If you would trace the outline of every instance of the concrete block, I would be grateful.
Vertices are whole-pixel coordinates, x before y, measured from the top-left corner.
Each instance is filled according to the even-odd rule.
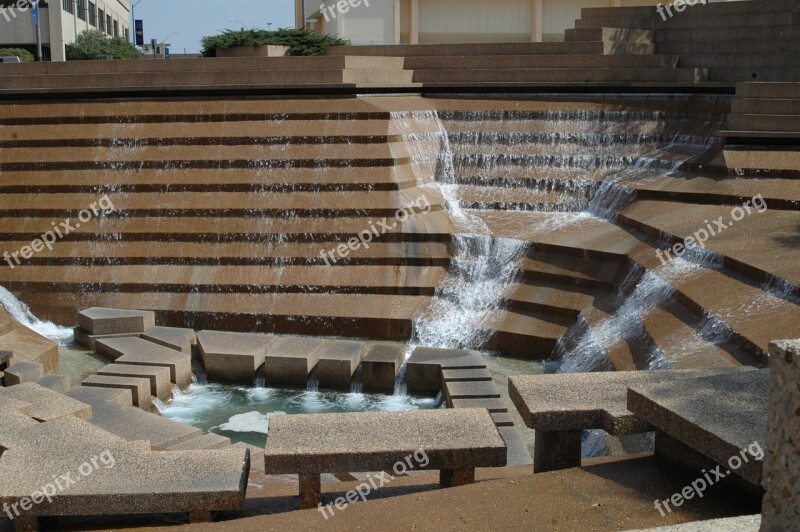
[[[199,331],[197,335],[199,349],[207,375],[211,380],[216,381],[253,384],[258,368],[263,365],[268,347],[275,341],[276,337],[265,335],[210,331]]]
[[[466,369],[458,369],[445,368],[441,369],[443,382],[463,382],[486,381],[492,381],[492,374],[486,368]]]
[[[65,393],[69,391],[71,387],[70,379],[68,375],[52,374],[43,376],[35,382],[39,385],[59,393]]]
[[[375,391],[389,393],[393,393],[396,377],[405,359],[405,346],[401,344],[389,343],[378,343],[371,346],[362,363],[363,371],[363,390],[368,391]]]
[[[364,354],[365,346],[364,342],[338,340],[324,343],[318,351],[318,360],[317,364],[319,384],[323,387],[329,387],[349,390],[352,378]]]
[[[90,405],[79,401],[35,383],[29,382],[1,390],[0,393],[3,397],[23,402],[30,405],[30,409],[26,411],[29,416],[41,422],[46,422],[66,416],[70,416],[81,419],[89,419],[92,415],[92,410]]]
[[[193,329],[156,326],[148,329],[140,335],[141,338],[174,350],[190,354],[192,353],[192,346],[197,343],[197,336]]]
[[[120,364],[130,364],[150,366],[164,366],[170,368],[170,380],[182,388],[187,387],[192,381],[191,356],[137,337],[126,337],[101,340],[97,341],[98,352],[102,352]]]
[[[309,337],[285,337],[270,346],[265,359],[265,370],[266,382],[270,385],[290,385],[305,386],[312,369],[316,366],[319,354],[318,352],[326,340]]]
[[[465,382],[457,381],[445,382],[443,391],[447,402],[457,399],[500,398],[500,393],[495,384],[490,381],[469,381]]]
[[[172,392],[173,385],[169,368],[162,366],[150,366],[127,364],[115,364],[108,365],[98,371],[96,375],[107,376],[141,378],[147,378],[150,382],[150,395],[154,396],[162,400],[170,397]]]
[[[442,389],[441,368],[466,369],[476,369],[487,368],[482,356],[479,352],[452,349],[425,348],[421,347],[415,349],[407,362],[406,379],[409,392],[428,393],[437,393]]]
[[[137,333],[128,333],[104,335],[93,335],[85,331],[79,327],[75,327],[73,332],[75,341],[78,344],[93,351],[97,351],[96,341],[100,339],[115,338],[137,336]]]
[[[12,361],[12,364],[4,370],[5,375],[4,378],[5,386],[13,386],[29,382],[34,382],[43,377],[44,374],[42,365],[38,363],[25,361],[15,362]]]
[[[78,322],[80,328],[92,335],[102,335],[128,333],[142,333],[147,329],[155,327],[155,312],[148,311],[94,307],[78,312]]]
[[[151,394],[150,390],[151,386],[149,378],[138,378],[100,375],[93,375],[84,380],[80,385],[88,387],[121,388],[130,390],[132,394],[133,405],[142,409],[149,409],[151,405]]]

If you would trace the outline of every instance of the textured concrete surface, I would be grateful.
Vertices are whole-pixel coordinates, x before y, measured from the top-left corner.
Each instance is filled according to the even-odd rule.
[[[425,450],[430,462],[424,467],[416,464],[416,469],[458,469],[474,467],[498,467],[506,464],[506,447],[488,413],[482,409],[445,409],[407,412],[384,412],[341,414],[319,414],[280,416],[271,419],[265,452],[266,472],[272,474],[307,473],[312,474],[343,471],[377,471],[387,469],[418,450]]]
[[[199,331],[197,335],[198,345],[206,373],[214,381],[234,382],[252,384],[255,378],[257,369],[263,365],[268,347],[275,341],[275,337],[264,335],[211,331]]]
[[[745,516],[692,522],[675,525],[636,530],[631,532],[644,532],[645,529],[649,532],[757,532],[760,528],[762,522],[761,515],[753,515],[751,516]]]
[[[362,379],[363,386],[365,391],[393,392],[395,384],[396,377],[405,358],[405,346],[401,344],[387,343],[378,343],[371,346],[362,363],[363,370]]]
[[[4,380],[6,386],[12,386],[29,382],[34,382],[43,377],[43,366],[37,362],[31,362],[21,361],[19,362],[14,362],[4,370],[5,375]]]
[[[441,368],[461,369],[482,369],[486,367],[481,354],[476,351],[469,351],[449,349],[426,348],[420,347],[415,349],[407,362],[406,379],[409,392],[436,393],[442,390]]]
[[[363,342],[338,340],[326,343],[318,352],[317,373],[320,386],[342,389],[349,389],[352,377],[362,360],[366,347]]]
[[[111,375],[96,374],[90,376],[81,383],[81,386],[90,387],[119,388],[131,390],[133,405],[142,409],[147,410],[151,407],[151,377],[134,377]]]
[[[37,384],[44,387],[60,393],[66,393],[71,387],[70,379],[68,375],[52,374],[44,376],[36,381]]]
[[[113,376],[139,378],[147,378],[150,382],[150,395],[161,399],[165,399],[171,396],[172,389],[173,385],[170,378],[170,372],[169,368],[161,366],[145,366],[129,364],[110,364],[97,371],[97,375],[104,376]]]
[[[770,367],[768,417],[766,439],[763,483],[766,491],[763,504],[763,519],[762,530],[767,531],[789,530],[800,524],[800,456],[797,451],[800,446],[800,425],[798,421],[800,417],[800,340],[773,342],[770,349]]]
[[[96,342],[98,353],[108,356],[120,364],[130,364],[150,366],[162,366],[170,368],[172,382],[183,388],[191,384],[191,358],[189,354],[181,353],[169,348],[135,337],[102,339]]]
[[[0,395],[29,404],[31,408],[28,414],[34,419],[44,422],[66,416],[70,416],[82,419],[89,419],[92,415],[91,406],[77,400],[69,398],[59,393],[34,383],[24,383],[16,386],[0,389]]]
[[[319,354],[325,341],[321,339],[304,337],[289,337],[283,338],[271,345],[267,352],[265,362],[265,374],[267,384],[283,384],[304,386],[312,369],[316,366]]]
[[[94,404],[100,401],[108,401],[116,403],[123,406],[133,406],[132,399],[132,395],[131,391],[127,389],[105,388],[96,388],[77,386],[66,392],[67,396],[87,404]]]
[[[718,375],[688,379],[674,379],[633,385],[628,392],[628,409],[638,417],[677,440],[698,451],[723,467],[723,472],[729,471],[756,485],[761,485],[763,462],[750,455],[738,469],[729,465],[729,460],[738,456],[754,444],[763,450],[767,424],[767,390],[769,370],[726,372]],[[690,386],[693,392],[690,396],[686,392]]]
[[[198,342],[194,329],[157,326],[146,330],[139,336],[143,339],[186,353],[192,353],[192,346]]]
[[[500,394],[494,382],[490,381],[450,381],[444,383],[443,392],[448,401],[459,399],[500,398]]]
[[[93,307],[88,309],[82,310],[78,313],[78,323],[80,328],[92,335],[102,335],[128,333],[142,333],[147,329],[155,326],[155,316],[153,312],[149,311]]]

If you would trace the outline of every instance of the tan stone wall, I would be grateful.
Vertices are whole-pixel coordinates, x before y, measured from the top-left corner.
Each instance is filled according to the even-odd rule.
[[[770,364],[772,372],[769,395],[769,423],[766,438],[766,454],[764,466],[764,484],[766,491],[763,504],[762,531],[781,531],[796,530],[800,519],[800,436],[800,340],[773,342],[770,347]]]

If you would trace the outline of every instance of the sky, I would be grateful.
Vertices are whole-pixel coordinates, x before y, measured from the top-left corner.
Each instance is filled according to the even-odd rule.
[[[214,35],[225,29],[238,29],[243,26],[267,29],[267,23],[272,22],[272,29],[283,27],[294,27],[294,0],[131,0],[132,5],[139,1],[134,11],[135,18],[144,20],[144,33],[145,43],[155,38],[160,42],[174,32],[182,32],[169,38],[172,53],[183,53],[185,48],[188,53],[200,52],[200,39],[204,36]]]

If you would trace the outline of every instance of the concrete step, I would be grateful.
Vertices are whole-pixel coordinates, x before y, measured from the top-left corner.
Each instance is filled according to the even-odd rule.
[[[746,98],[735,97],[732,103],[731,113],[735,115],[800,115],[800,98],[794,99],[768,99]]]
[[[673,68],[677,66],[678,56],[644,55],[527,55],[483,56],[456,57],[452,56],[429,56],[413,57],[406,59],[406,67],[415,71],[435,69],[471,69],[475,70],[492,69],[546,68]]]
[[[150,395],[163,400],[171,397],[173,385],[170,380],[170,372],[169,368],[161,366],[144,366],[125,364],[110,364],[97,371],[97,376],[123,377],[139,379],[144,377],[150,381]]]
[[[192,345],[196,345],[197,341],[196,335],[193,329],[157,326],[145,330],[140,336],[143,339],[183,353],[192,354]]]
[[[551,55],[556,54],[579,55],[603,55],[613,49],[626,50],[622,53],[636,53],[640,51],[654,50],[655,47],[648,44],[615,47],[603,42],[581,41],[573,42],[511,43],[440,44],[402,45],[348,46],[329,48],[327,55],[338,55],[350,53],[354,50],[358,50],[359,55],[368,55],[386,57],[392,57],[453,56],[458,57],[496,55]]]
[[[790,115],[782,115],[776,114],[772,115],[754,114],[733,114],[728,117],[727,127],[734,130],[755,131],[791,131],[796,132],[800,131],[800,114]]]
[[[366,352],[366,345],[362,342],[354,341],[336,340],[327,342],[316,352],[318,362],[316,366],[317,375],[319,386],[349,390],[353,376],[360,364]]]
[[[126,389],[130,390],[132,394],[133,405],[147,411],[151,406],[151,378],[137,377],[126,377],[114,375],[111,376],[98,374],[90,376],[81,383],[81,386],[92,387],[117,388]]]
[[[231,443],[230,439],[213,433],[206,433],[176,444],[171,445],[167,448],[172,451],[189,450],[220,449],[230,447]]]
[[[128,441],[148,441],[153,448],[166,449],[170,446],[176,445],[199,436],[203,433],[200,429],[179,423],[158,415],[146,412],[140,409],[105,400],[97,396],[81,396],[91,404],[93,413],[90,423],[95,426]]]
[[[740,15],[748,15],[769,12],[780,12],[793,9],[796,0],[775,0],[773,1],[729,2],[711,3],[704,5],[696,5],[695,8],[701,9],[705,16]],[[602,7],[581,8],[581,19],[598,18],[648,18],[655,12],[655,6]]]
[[[756,83],[743,83],[737,84],[736,94],[737,98],[788,99],[800,99],[800,82],[760,82]]]
[[[669,11],[664,5],[661,14],[654,5],[650,12],[638,17],[624,17],[620,14],[609,18],[593,17],[576,20],[576,28],[586,29],[603,27],[658,29],[666,28],[675,29],[724,29],[735,30],[746,25],[765,27],[776,26],[785,26],[787,22],[787,12],[783,10],[769,11],[751,11],[745,19],[740,13],[732,14],[714,14],[707,9],[708,5],[698,4],[694,6],[689,6],[681,12],[676,11],[671,3]]]
[[[130,364],[144,366],[161,366],[169,368],[171,382],[184,389],[191,383],[192,376],[191,367],[191,356],[136,337],[101,339],[96,342],[98,353],[108,356],[120,364]]]
[[[68,392],[71,388],[70,377],[67,375],[62,375],[53,373],[44,376],[36,381],[36,384],[62,394]]]
[[[731,28],[725,28],[718,29],[710,28],[689,29],[683,28],[661,27],[656,32],[656,41],[660,44],[674,42],[718,42],[722,43],[731,40]],[[791,41],[800,37],[800,31],[796,25],[792,25],[785,21],[783,25],[762,26],[746,24],[741,22],[735,29],[750,42],[761,40],[771,40],[776,47],[791,44]]]
[[[608,27],[600,27],[567,29],[565,33],[565,41],[569,42],[582,41],[619,42],[649,44],[655,42],[655,33],[647,29],[631,29],[635,26],[612,26]]]
[[[23,384],[24,383],[32,383],[37,381],[43,377],[44,373],[43,366],[37,362],[23,360],[16,362],[12,359],[8,366],[4,370],[4,385],[9,387]]]
[[[719,54],[715,55],[705,54],[687,54],[681,55],[677,66],[684,68],[708,68],[713,70],[727,67],[734,68],[738,71],[745,69],[765,70],[770,71],[783,68],[796,69],[800,67],[800,61],[795,53],[787,53],[755,54],[750,55],[734,54]]]
[[[800,68],[771,68],[767,67],[741,68],[721,68],[710,68],[708,81],[717,82],[737,82],[747,80],[773,81],[782,82],[794,82],[800,80]]]
[[[800,44],[792,41],[752,40],[742,39],[738,40],[714,41],[687,41],[665,42],[658,43],[656,47],[659,54],[684,55],[691,55],[713,49],[715,55],[741,55],[745,56],[753,54],[790,54],[800,49]],[[744,79],[741,81],[750,81]]]
[[[201,331],[197,333],[199,351],[201,356],[206,374],[214,381],[219,381],[241,383],[252,385],[256,376],[256,371],[263,365],[267,350],[271,344],[279,340],[276,336],[212,331]]]
[[[0,396],[29,404],[30,408],[26,411],[29,416],[42,423],[67,416],[83,419],[90,419],[93,414],[91,406],[33,382],[29,382],[0,389]]]
[[[321,352],[325,347],[326,343],[324,339],[309,337],[284,337],[271,344],[267,350],[264,364],[266,381],[268,385],[286,385],[305,386],[313,369],[317,364]]]
[[[404,344],[382,342],[371,345],[362,362],[362,383],[364,391],[377,391],[387,393],[393,393],[395,386],[395,379],[405,359],[405,352],[406,348]]]
[[[700,82],[708,80],[708,72],[703,69],[674,69],[630,68],[562,69],[532,69],[521,68],[504,70],[483,70],[459,69],[428,71],[415,71],[414,81],[425,83],[499,83],[522,82],[532,83],[611,82]]]

